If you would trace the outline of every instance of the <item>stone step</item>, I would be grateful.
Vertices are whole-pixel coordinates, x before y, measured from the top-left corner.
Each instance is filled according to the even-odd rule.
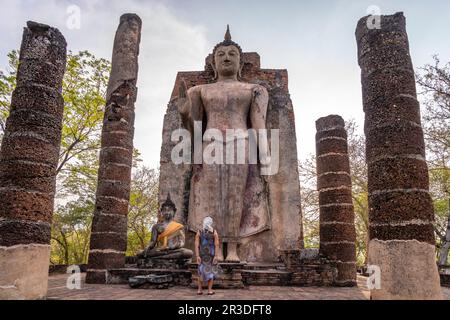
[[[440,275],[440,279],[441,285],[446,287],[450,287],[450,267],[444,267],[439,270]]]
[[[243,270],[285,270],[286,268],[284,264],[282,263],[248,263],[244,266]]]
[[[130,277],[140,276],[152,274],[160,275],[165,274],[170,274],[173,279],[173,284],[178,285],[187,286],[191,281],[191,273],[189,270],[171,269],[155,269],[131,268],[130,267],[126,268],[108,269],[107,284],[127,284]]]
[[[279,275],[286,274],[291,274],[291,272],[283,270],[268,269],[266,270],[242,270],[242,274],[252,275],[253,274],[281,274]]]
[[[287,271],[281,270],[269,269],[267,270],[243,270],[242,275],[243,283],[247,286],[252,285],[259,286],[257,285],[264,286],[270,285],[283,286],[288,285],[290,280],[292,276],[292,273]]]

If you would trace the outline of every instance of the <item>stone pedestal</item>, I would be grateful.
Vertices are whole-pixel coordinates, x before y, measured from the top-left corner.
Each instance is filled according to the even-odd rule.
[[[137,266],[138,268],[157,269],[161,268],[162,269],[188,269],[191,259],[168,259],[148,258],[138,258],[137,261]]]
[[[228,289],[240,289],[244,288],[242,273],[245,263],[218,263],[222,271],[219,275],[218,279],[214,280],[213,288]],[[191,287],[197,288],[198,280],[198,264],[192,262],[189,266],[189,270],[191,271],[192,277]]]
[[[148,269],[132,267],[125,267],[127,268],[108,269],[106,275],[107,273],[106,282],[108,284],[128,284],[131,277],[142,276],[146,276],[150,274],[155,275],[163,275],[172,277],[171,285],[188,286],[191,282],[191,273],[189,270],[173,269]]]
[[[154,274],[142,275],[130,277],[128,280],[129,285],[131,288],[148,289],[166,289],[173,285],[173,278],[171,274],[161,274],[160,275]]]
[[[446,267],[444,267],[439,270],[441,286],[450,287],[450,266]]]
[[[380,288],[371,290],[371,298],[374,300],[413,300],[442,299],[439,277],[433,266],[436,266],[436,259],[434,251],[434,247],[429,244],[415,240],[395,240],[383,241],[376,239],[371,239],[369,249],[369,264],[380,266],[381,275]]]
[[[281,258],[286,267],[286,271],[290,273],[289,280],[285,285],[296,286],[340,286],[338,274],[338,264],[334,261],[328,259],[324,256],[320,254],[318,249],[302,249],[298,250],[285,250],[281,251]]]

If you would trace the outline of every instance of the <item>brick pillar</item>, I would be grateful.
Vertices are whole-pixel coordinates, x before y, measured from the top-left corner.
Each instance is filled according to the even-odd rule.
[[[127,246],[127,219],[129,200],[133,149],[134,121],[135,114],[134,109],[137,93],[138,58],[141,30],[141,20],[136,14],[126,14],[121,16],[120,23],[115,36],[112,60],[112,68],[107,91],[106,104],[102,133],[96,202],[90,240],[90,249],[86,283],[106,283],[106,269],[123,267],[125,263],[125,253]]]
[[[428,175],[419,105],[416,95],[414,72],[410,55],[405,19],[402,13],[391,15],[381,16],[381,29],[368,29],[366,16],[358,22],[356,33],[358,48],[358,61],[361,68],[361,78],[365,119],[366,153],[368,168],[369,214],[369,264],[379,266],[381,270],[381,288],[371,290],[372,299],[417,299],[440,298],[441,294],[435,256],[435,243],[433,227],[434,214],[432,201],[430,197]]]
[[[329,259],[335,261],[337,265],[338,272],[335,284],[339,286],[356,286],[356,253],[355,244],[356,238],[351,190],[351,182],[346,130],[344,121],[339,115],[332,115],[316,120],[316,150],[317,172],[317,182],[319,194],[320,218],[320,253]]]
[[[33,22],[28,22],[23,34],[17,78],[17,85],[12,95],[10,114],[6,122],[6,128],[1,147],[0,158],[0,299],[37,299],[45,297],[47,289],[50,247],[50,238],[55,189],[56,173],[60,148],[64,103],[61,92],[66,62],[66,42],[62,34],[55,28]]]

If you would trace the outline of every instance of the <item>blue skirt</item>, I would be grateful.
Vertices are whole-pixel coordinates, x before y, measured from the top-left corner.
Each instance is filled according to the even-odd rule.
[[[206,281],[217,279],[219,272],[219,268],[218,264],[213,265],[211,262],[202,262],[198,267],[198,274],[200,278],[203,282],[208,282]]]

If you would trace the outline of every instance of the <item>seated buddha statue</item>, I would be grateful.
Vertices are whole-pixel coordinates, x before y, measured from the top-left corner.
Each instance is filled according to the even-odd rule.
[[[161,207],[160,212],[162,221],[153,225],[151,232],[151,240],[148,246],[145,250],[138,254],[138,258],[182,260],[191,259],[193,253],[191,250],[184,248],[185,240],[184,225],[181,224],[173,220],[177,209],[175,205],[170,198],[170,194],[168,194],[167,198]]]

